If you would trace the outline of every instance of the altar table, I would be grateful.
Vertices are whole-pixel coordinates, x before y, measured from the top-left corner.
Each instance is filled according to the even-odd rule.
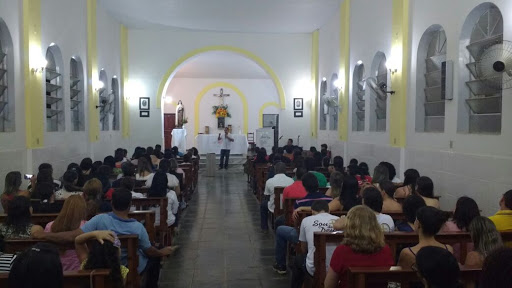
[[[204,154],[211,153],[220,154],[220,150],[222,149],[222,140],[218,142],[218,134],[201,134],[196,137],[197,148],[200,154]],[[231,141],[230,154],[247,154],[248,148],[247,136],[238,134],[231,134],[231,137],[235,140],[232,143]]]

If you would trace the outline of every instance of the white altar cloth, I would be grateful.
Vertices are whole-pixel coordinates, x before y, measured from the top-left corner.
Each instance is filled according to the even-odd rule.
[[[186,145],[186,137],[187,133],[186,129],[179,129],[175,128],[172,132],[172,145],[173,147],[176,146],[180,152],[185,153],[186,151],[187,146]]]
[[[201,134],[196,137],[197,148],[200,154],[204,154],[211,153],[220,154],[220,150],[222,149],[222,140],[218,142],[218,134]],[[246,135],[235,134],[231,134],[231,136],[235,141],[231,143],[230,154],[247,154],[248,148],[248,144]]]

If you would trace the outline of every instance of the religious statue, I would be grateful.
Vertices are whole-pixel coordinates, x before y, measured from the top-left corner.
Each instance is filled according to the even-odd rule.
[[[184,107],[181,100],[179,100],[176,109],[176,121],[177,127],[182,128],[183,128],[184,112]]]

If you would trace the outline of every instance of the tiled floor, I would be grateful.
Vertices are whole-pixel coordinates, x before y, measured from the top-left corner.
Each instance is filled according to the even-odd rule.
[[[217,171],[217,176],[213,178],[200,176],[198,188],[192,199],[181,220],[179,236],[175,239],[175,244],[182,246],[164,265],[161,276],[161,287],[171,287],[175,288],[188,287],[198,288],[203,287],[252,287],[273,288],[290,287],[289,276],[280,276],[271,269],[274,262],[274,237],[272,231],[268,234],[261,234],[259,227],[259,207],[257,201],[248,187],[246,175],[233,171]]]

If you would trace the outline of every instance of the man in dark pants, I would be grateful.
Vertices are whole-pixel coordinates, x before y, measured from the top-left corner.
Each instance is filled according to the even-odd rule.
[[[229,132],[229,128],[225,127],[227,128],[224,128],[224,135],[222,135],[219,132],[218,141],[222,141],[221,148],[222,146],[221,152],[219,170],[225,168],[223,169],[228,169],[229,156],[230,154],[231,142],[234,142],[234,140]]]

